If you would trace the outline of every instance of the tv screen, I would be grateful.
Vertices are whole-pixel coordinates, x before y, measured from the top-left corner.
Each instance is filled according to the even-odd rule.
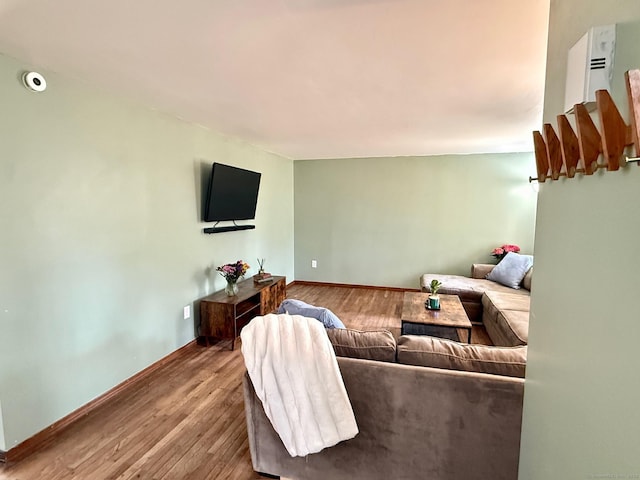
[[[261,177],[260,173],[218,163],[213,164],[205,211],[204,221],[210,222],[254,219],[256,210],[259,186]]]

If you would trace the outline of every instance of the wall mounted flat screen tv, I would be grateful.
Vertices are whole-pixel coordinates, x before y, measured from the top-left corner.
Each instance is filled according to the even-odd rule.
[[[204,222],[212,222],[254,219],[256,210],[261,173],[256,172],[218,163],[213,164],[205,209]]]

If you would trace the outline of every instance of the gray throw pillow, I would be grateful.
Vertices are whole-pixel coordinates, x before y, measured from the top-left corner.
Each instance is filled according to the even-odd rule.
[[[306,303],[300,300],[292,299],[285,299],[280,305],[277,311],[278,314],[287,313],[291,315],[301,315],[305,317],[313,318],[319,320],[327,329],[340,328],[342,329],[346,327],[341,320],[332,312],[328,309],[323,307],[317,307]]]
[[[526,274],[533,265],[533,256],[529,255],[521,255],[510,251],[493,269],[485,278],[491,280],[511,288],[516,289],[520,289],[520,284]]]

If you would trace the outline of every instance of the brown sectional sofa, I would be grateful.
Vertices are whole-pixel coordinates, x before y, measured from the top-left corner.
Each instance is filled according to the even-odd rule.
[[[434,480],[513,480],[517,479],[520,440],[526,347],[491,347],[465,344],[426,336],[401,336],[397,342],[389,331],[362,332],[335,329],[327,331],[338,357],[339,368],[356,417],[359,433],[356,437],[306,457],[290,457],[270,423],[247,375],[243,379],[245,408],[250,450],[254,471],[302,480],[389,480],[429,479]]]
[[[484,264],[473,264],[470,277],[454,275],[426,274],[421,276],[420,283],[422,291],[426,292],[430,291],[429,285],[432,279],[439,279],[443,284],[438,293],[458,295],[471,321],[483,323],[494,345],[501,346],[508,346],[527,345],[530,304],[530,294],[533,268],[531,268],[524,278],[519,289],[510,288],[485,278],[496,265]]]

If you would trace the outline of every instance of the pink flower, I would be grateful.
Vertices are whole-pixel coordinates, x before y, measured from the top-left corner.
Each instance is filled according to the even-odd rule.
[[[500,261],[510,252],[516,253],[520,253],[520,247],[516,245],[512,244],[505,244],[500,247],[495,248],[491,253],[491,255]]]
[[[237,282],[248,270],[250,268],[249,265],[241,260],[239,260],[235,263],[222,265],[215,269],[229,282]]]

